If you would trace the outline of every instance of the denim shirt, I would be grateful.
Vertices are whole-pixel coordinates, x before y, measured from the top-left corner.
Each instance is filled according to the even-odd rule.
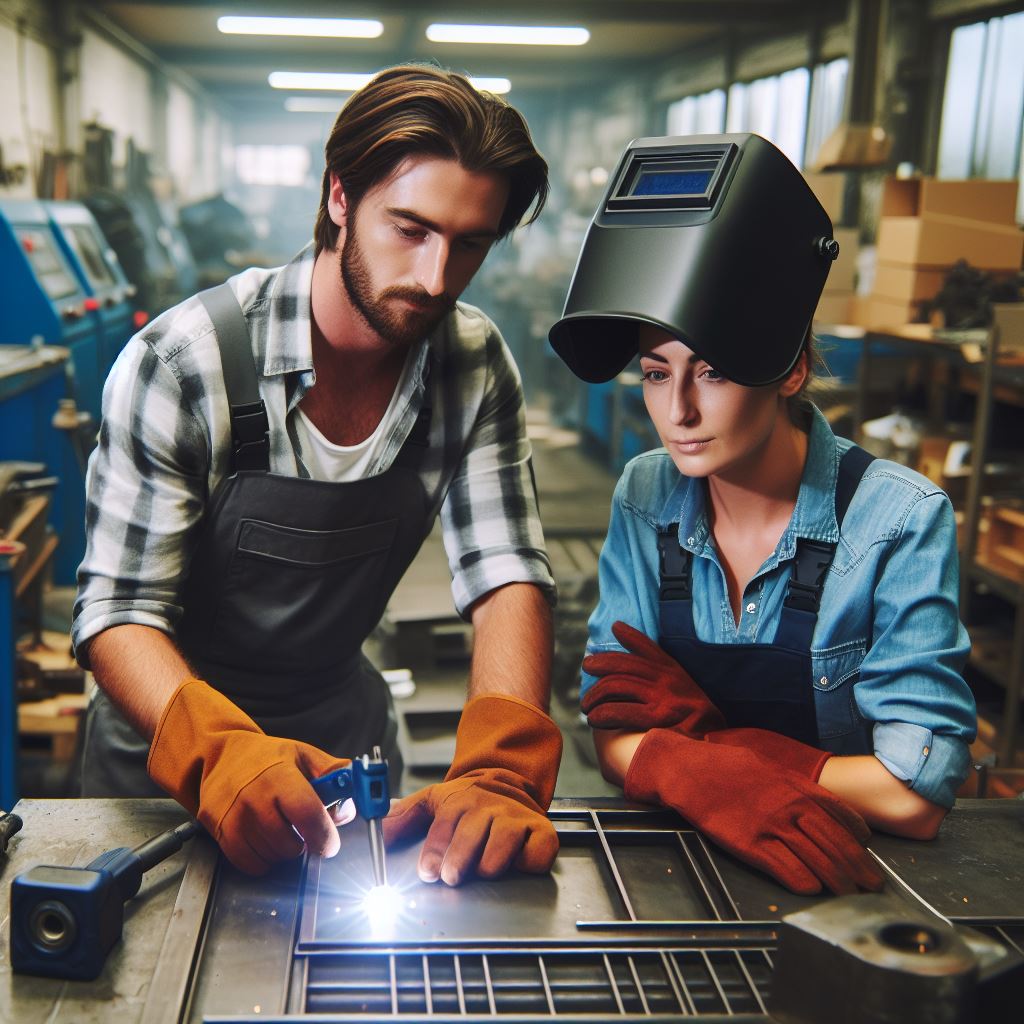
[[[814,410],[806,462],[793,515],[776,548],[745,588],[739,623],[733,617],[725,576],[708,525],[703,481],[681,475],[664,449],[645,453],[628,463],[614,493],[608,533],[599,563],[600,600],[589,621],[588,653],[620,648],[609,627],[619,619],[658,639],[659,626],[657,529],[678,520],[680,544],[692,553],[693,620],[698,639],[712,643],[772,643],[778,625],[798,536],[838,544],[825,584],[811,647],[815,706],[820,738],[827,741],[870,723],[874,754],[890,772],[927,800],[949,808],[969,769],[969,744],[976,735],[976,703],[961,674],[970,642],[958,615],[959,573],[954,515],[947,495],[924,476],[885,459],[872,462],[856,491],[839,532],[834,507],[838,463],[852,442],[835,437],[821,412]],[[583,693],[596,679],[583,672]]]

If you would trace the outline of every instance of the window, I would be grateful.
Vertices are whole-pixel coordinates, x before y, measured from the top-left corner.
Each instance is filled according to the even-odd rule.
[[[299,186],[304,184],[310,163],[310,153],[306,147],[297,145],[240,145],[235,148],[235,168],[238,179],[242,184],[259,185]]]
[[[810,74],[807,68],[797,68],[790,71],[745,83],[735,83],[729,88],[726,124],[726,132],[755,132],[774,142],[798,167],[802,167],[807,126]]]
[[[940,178],[1015,178],[1021,173],[1021,143],[1024,111],[1024,12],[956,28],[952,33],[942,112],[937,173]]]
[[[717,89],[702,94],[688,97],[671,104],[668,109],[667,124],[667,134],[674,136],[679,136],[695,134],[720,134],[724,129],[726,95],[724,90]]]
[[[815,66],[812,77],[805,154],[806,163],[813,166],[823,143],[830,137],[842,121],[844,108],[849,65],[848,58],[844,57]]]

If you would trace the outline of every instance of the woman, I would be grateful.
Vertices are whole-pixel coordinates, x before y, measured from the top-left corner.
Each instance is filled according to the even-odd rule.
[[[800,274],[802,258],[823,214],[797,172],[763,139],[735,136],[740,164],[771,166],[773,196],[790,220],[803,224],[777,254],[787,279],[742,281],[767,325],[784,321],[795,304],[804,329],[757,333],[756,344],[738,335],[712,269],[701,266],[708,287],[661,305],[653,314],[625,295],[570,292],[566,315],[552,331],[552,344],[585,380],[590,339],[603,373],[639,353],[645,403],[664,448],[633,459],[617,485],[600,566],[600,601],[591,618],[582,691],[604,775],[635,799],[672,806],[726,848],[798,892],[880,887],[881,877],[862,846],[871,827],[922,840],[933,837],[967,772],[975,724],[974,700],[960,673],[970,645],[957,611],[958,569],[953,511],[943,491],[912,470],[871,456],[833,434],[825,418],[804,398],[814,356],[808,324],[826,275]],[[720,237],[693,243],[684,235],[757,198],[757,180],[743,179],[735,164],[725,170],[711,219],[676,229],[688,260],[723,250]],[[576,274],[586,271],[588,238]],[[715,320],[707,311],[716,300],[723,311]]]

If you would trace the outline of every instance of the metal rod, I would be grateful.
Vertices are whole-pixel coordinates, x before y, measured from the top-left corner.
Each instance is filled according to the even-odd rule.
[[[633,978],[641,1003],[642,1008],[645,1015],[649,1016],[651,1012],[646,997],[643,986],[636,968],[633,956],[627,956],[627,963]]]
[[[490,1015],[497,1015],[496,1006],[493,986],[490,974],[488,955],[483,953],[481,957],[488,1002]]]
[[[606,953],[602,957],[605,969],[618,1010],[620,1014],[625,1014],[625,1009],[609,958]]]
[[[211,842],[203,842],[192,848],[179,888],[169,923],[163,939],[144,1005],[140,1024],[155,1024],[160,1021],[179,1020],[184,1016],[189,991],[204,941],[217,865],[217,847]]]
[[[892,879],[909,895],[930,913],[941,920],[948,926],[952,927],[952,923],[949,918],[942,914],[930,904],[919,894],[877,854],[868,847],[867,852],[871,855],[888,876]]]
[[[704,962],[713,984],[721,999],[723,1007],[728,1014],[732,1015],[732,1009],[731,1004],[721,984],[716,971],[705,950],[702,949],[698,951]]]
[[[456,988],[460,1014],[465,1016],[467,1012],[465,1000],[465,996],[461,973],[461,964],[460,955],[456,953],[453,957]]]
[[[541,978],[548,1006],[549,1012],[554,1017],[556,1013],[552,992],[543,957],[542,955],[538,955],[538,964]]]
[[[767,1013],[767,1009],[764,1003],[759,991],[750,974],[746,964],[739,951],[734,950],[733,953],[739,964],[742,973],[750,989],[753,993],[756,1001],[761,1012]]]
[[[393,1016],[398,1014],[398,999],[395,954],[390,954],[388,958],[389,966],[390,997],[391,999],[391,1012]]]
[[[977,396],[972,439],[970,473],[965,507],[966,511],[964,526],[964,545],[961,559],[960,612],[964,622],[968,622],[974,581],[972,576],[977,550],[978,529],[980,520],[980,507],[984,476],[984,466],[990,437],[995,369],[998,354],[999,338],[998,328],[993,324],[988,333]]]
[[[422,954],[422,964],[424,983],[424,987],[426,1010],[428,1014],[433,1015],[432,985],[430,976],[429,959],[427,954]]]
[[[678,954],[674,952],[668,955],[668,960],[674,972],[674,975],[680,986],[685,999],[687,1012],[691,1015],[697,1015],[696,1004],[690,991],[681,967],[678,961]]]
[[[603,828],[596,813],[592,809],[589,813],[604,854],[607,863],[617,887],[621,898],[631,921],[638,921],[632,906]]]
[[[695,1009],[690,1003],[689,998],[684,998],[684,994],[677,983],[676,971],[667,954],[663,950],[659,954],[663,970],[666,976],[667,981],[675,997],[679,1009],[686,1015],[694,1013]]]
[[[996,930],[1003,942],[1022,956],[1024,956],[1024,948],[1008,934],[1004,927],[996,927]]]
[[[735,920],[741,920],[742,916],[717,866],[709,848],[700,832],[694,831],[689,833],[698,844],[704,856],[704,860],[709,867],[722,893]]]

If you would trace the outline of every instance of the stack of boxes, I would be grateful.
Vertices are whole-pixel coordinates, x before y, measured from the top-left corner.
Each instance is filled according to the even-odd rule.
[[[934,298],[941,288],[948,270],[959,260],[965,260],[974,267],[1000,276],[1020,270],[1024,253],[1024,235],[1015,224],[1017,181],[948,181],[926,178],[888,179],[884,185],[877,242],[877,261],[873,292],[859,303],[857,322],[874,329],[897,329],[904,324],[923,320],[922,301]]]
[[[833,236],[840,244],[840,254],[830,270],[825,289],[818,304],[814,319],[821,324],[842,324],[852,322],[855,294],[857,261],[859,246],[859,233],[856,228],[833,227]],[[843,194],[845,187],[846,175],[837,173],[826,174],[808,173],[804,176],[835,226],[843,220]]]

